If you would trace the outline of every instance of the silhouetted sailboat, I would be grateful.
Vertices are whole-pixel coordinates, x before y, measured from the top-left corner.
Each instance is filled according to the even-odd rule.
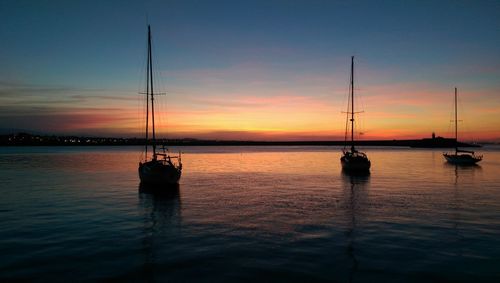
[[[181,177],[182,167],[180,152],[178,156],[171,156],[163,145],[161,152],[157,152],[157,145],[155,127],[154,96],[156,95],[153,90],[153,74],[152,59],[151,36],[151,30],[148,24],[148,45],[146,90],[146,132],[145,155],[145,160],[140,162],[138,170],[141,184],[152,185],[177,185]],[[152,136],[149,140],[149,111],[150,107],[149,102],[151,103]],[[152,150],[152,155],[151,160],[148,160],[148,148],[151,144]],[[172,161],[177,158],[177,165]]]
[[[464,150],[460,150],[458,147],[458,124],[457,101],[457,88],[455,88],[455,121],[454,119],[455,125],[455,153],[443,153],[443,155],[448,162],[454,164],[468,165],[472,165],[482,160],[482,155],[476,156],[474,151]]]
[[[351,69],[350,92],[349,96],[351,100],[351,109],[347,111],[347,118],[351,123],[351,144],[350,149],[347,149],[347,122],[346,125],[346,143],[343,150],[343,155],[340,160],[341,160],[342,169],[346,171],[361,172],[368,172],[370,168],[371,164],[370,160],[367,158],[366,154],[355,149],[354,142],[354,83],[354,55],[351,58]]]

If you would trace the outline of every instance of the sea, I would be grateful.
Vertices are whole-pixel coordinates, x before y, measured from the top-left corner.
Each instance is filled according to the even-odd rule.
[[[85,147],[0,147],[0,281],[55,282],[95,281],[138,282],[500,282],[500,146],[486,146],[477,150],[485,158],[476,166],[455,166],[445,163],[441,149],[424,149],[373,147],[362,147],[372,161],[370,175],[350,175],[342,172],[340,164],[341,148],[332,146],[229,146],[173,147],[172,152],[182,151],[183,172],[179,187],[162,194],[141,190],[137,168],[142,154],[142,147],[89,146]]]

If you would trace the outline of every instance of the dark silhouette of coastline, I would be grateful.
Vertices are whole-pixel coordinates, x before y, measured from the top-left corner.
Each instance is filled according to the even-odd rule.
[[[55,135],[35,135],[24,133],[17,133],[19,134],[0,135],[0,146],[122,146],[129,145],[133,146],[146,144],[144,138],[125,138],[103,137],[53,136]],[[202,140],[185,138],[187,139],[157,139],[157,144],[167,144],[171,146],[341,146],[346,143],[343,141],[243,141],[221,140]],[[365,146],[413,147],[422,148],[448,148],[455,147],[455,139],[438,137],[409,140],[362,140],[354,141],[355,145]],[[481,145],[458,142],[458,147],[479,147]]]

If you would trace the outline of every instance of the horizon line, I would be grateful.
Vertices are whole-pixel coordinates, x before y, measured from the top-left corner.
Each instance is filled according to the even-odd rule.
[[[263,140],[241,139],[220,139],[216,138],[208,139],[188,137],[176,138],[170,138],[162,137],[155,140],[186,140],[214,142],[241,142],[260,143],[258,142],[267,143],[327,143],[332,142],[336,143],[343,142],[350,142],[350,140],[340,139],[328,139],[306,140]],[[144,140],[146,138],[134,136],[130,137],[120,136],[106,136],[90,135],[68,134],[56,134],[40,133],[18,132],[13,133],[0,134],[0,136],[13,136],[25,134],[30,136],[51,137],[70,137],[81,138],[104,139],[140,140]],[[432,140],[432,137],[419,137],[417,138],[401,138],[403,139],[393,138],[367,139],[359,139],[353,141],[355,142],[376,142],[399,141],[409,141]],[[498,138],[471,140],[462,140],[463,143],[496,143],[500,142],[500,137]],[[433,139],[450,140],[454,140],[454,137],[447,137],[437,136]]]

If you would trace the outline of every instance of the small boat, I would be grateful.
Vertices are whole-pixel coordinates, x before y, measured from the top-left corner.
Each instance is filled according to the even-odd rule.
[[[349,95],[351,100],[351,104],[350,102],[351,109],[347,111],[346,132],[346,143],[343,150],[343,155],[340,159],[341,161],[342,169],[348,172],[368,172],[371,166],[371,163],[366,154],[362,152],[355,149],[354,142],[354,114],[356,114],[354,111],[354,55],[351,58],[351,70],[350,91]],[[350,149],[347,149],[347,127],[349,120],[351,123],[351,144]]]
[[[158,151],[155,127],[154,96],[161,93],[154,93],[153,82],[152,54],[151,41],[151,29],[148,24],[148,44],[146,89],[146,113],[145,154],[144,156],[145,160],[141,160],[138,170],[140,179],[142,185],[165,186],[178,184],[181,176],[182,170],[181,154],[172,157],[164,145],[160,147],[162,151]],[[151,119],[152,135],[150,140],[149,136],[149,112],[151,108]],[[148,147],[152,146],[152,155],[150,159],[148,159]]]
[[[454,119],[455,125],[455,152],[449,153],[442,153],[447,162],[454,164],[461,165],[473,165],[482,160],[483,156],[481,155],[475,155],[474,151],[462,150],[458,148],[458,124],[457,101],[457,88],[455,88],[455,121]]]

